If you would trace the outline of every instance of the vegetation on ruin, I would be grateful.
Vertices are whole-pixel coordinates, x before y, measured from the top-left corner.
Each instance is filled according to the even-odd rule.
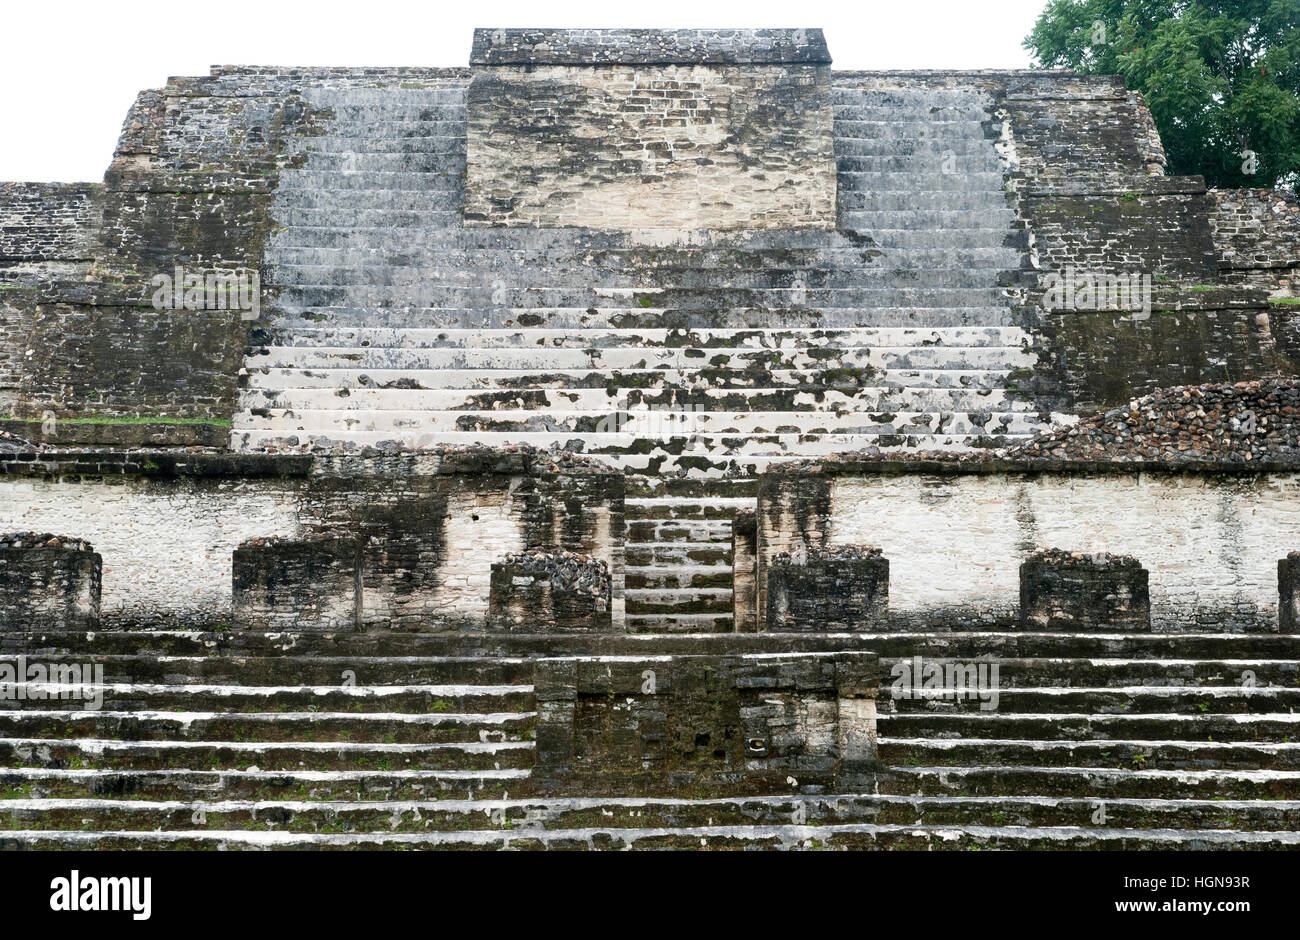
[[[1203,175],[1211,186],[1295,187],[1300,178],[1300,4],[1285,0],[1050,0],[1024,43],[1040,67],[1064,67],[1088,74],[1117,74],[1144,95],[1164,143],[1171,175]]]

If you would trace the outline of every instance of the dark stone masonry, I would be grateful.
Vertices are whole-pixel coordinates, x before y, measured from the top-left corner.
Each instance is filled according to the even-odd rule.
[[[1048,549],[1034,553],[1020,567],[1020,607],[1022,628],[1038,630],[1090,632],[1094,631],[1139,632],[1150,630],[1150,602],[1147,572],[1136,558]]]
[[[883,557],[879,548],[867,546],[839,545],[832,548],[799,550],[774,556],[767,571],[766,630],[774,632],[851,632],[871,629],[881,623],[887,614],[889,589],[889,561]]]
[[[1120,78],[1050,70],[837,71],[821,30],[478,29],[466,68],[218,67],[138,94],[102,182],[0,184],[0,533],[0,657],[0,849],[507,849],[1276,850],[1300,848],[1295,717],[1300,706],[1300,205],[1290,190],[1209,190],[1201,177],[1172,177],[1148,104]],[[165,303],[170,287],[241,276],[249,292],[239,305]],[[51,692],[71,703],[12,708],[11,698]]]
[[[873,654],[845,653],[748,659],[734,656],[612,657],[540,660],[537,669],[539,782],[547,792],[586,792],[593,787],[626,793],[666,795],[719,785],[735,793],[785,791],[799,787],[835,788],[842,778],[872,772],[877,766],[873,715],[874,700],[879,679],[876,658]]]
[[[93,629],[99,624],[102,570],[102,558],[86,541],[46,533],[19,532],[0,534],[0,631]]]
[[[233,617],[236,628],[252,630],[292,629],[325,632],[358,630],[363,621],[362,576],[362,540],[354,536],[321,536],[305,539],[250,539],[239,546],[233,554]]]
[[[605,632],[612,630],[611,607],[611,580],[608,566],[604,561],[569,552],[533,551],[509,555],[492,565],[490,586],[488,630],[545,633],[576,631]]]
[[[1300,551],[1289,553],[1286,558],[1278,560],[1279,607],[1280,632],[1286,634],[1300,634]]]

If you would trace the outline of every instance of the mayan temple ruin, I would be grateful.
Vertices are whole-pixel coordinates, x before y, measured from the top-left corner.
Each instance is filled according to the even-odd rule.
[[[218,67],[138,94],[102,182],[0,184],[0,849],[377,848],[1300,849],[1300,204],[1288,190],[1207,188],[1202,178],[1171,176],[1147,103],[1119,79],[1054,71],[836,71],[822,30],[475,30],[467,68]]]

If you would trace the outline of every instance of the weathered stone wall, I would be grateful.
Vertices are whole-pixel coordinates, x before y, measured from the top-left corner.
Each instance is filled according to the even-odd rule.
[[[1041,631],[1084,632],[1110,631],[1128,633],[1149,631],[1150,625],[1149,574],[1137,558],[1046,549],[1032,554],[1020,567],[1020,619],[1022,628]]]
[[[608,632],[612,630],[612,583],[607,565],[601,561],[569,552],[532,551],[509,555],[491,565],[488,629],[512,632],[550,633],[579,632]]]
[[[101,186],[87,183],[32,183],[0,182],[0,266],[27,262],[82,261],[94,258],[100,210]]]
[[[491,564],[509,552],[532,548],[560,547],[601,558],[612,568],[615,621],[622,623],[622,477],[616,473],[546,473],[526,455],[461,454],[382,458],[225,457],[199,454],[175,459],[164,454],[108,455],[75,453],[41,458],[23,453],[0,464],[0,529],[66,531],[93,542],[105,558],[103,617],[121,624],[214,625],[231,620],[232,554],[251,538],[297,539],[314,535],[355,534],[369,539],[363,554],[363,624],[398,629],[481,629],[486,622]]]
[[[1014,466],[977,468],[955,464],[849,475],[834,473],[769,473],[760,480],[760,592],[772,557],[802,544],[813,547],[849,544],[868,536],[890,560],[890,626],[923,623],[999,624],[1010,627],[1018,622],[1019,567],[1035,550],[1046,548],[1131,555],[1148,568],[1152,627],[1155,631],[1278,631],[1278,563],[1300,539],[1300,474],[1289,472],[1120,470],[1059,465],[1053,470],[1016,472]]]
[[[0,630],[75,630],[96,628],[100,617],[102,558],[88,543],[46,533],[23,532],[0,535]]]
[[[1279,620],[1280,632],[1286,634],[1300,633],[1300,552],[1292,552],[1278,562],[1279,601]]]
[[[1300,365],[1287,338],[1295,331],[1287,311],[1269,307],[1261,293],[1241,289],[1264,281],[1230,269],[1263,241],[1262,253],[1274,260],[1286,255],[1286,222],[1263,235],[1252,197],[1207,193],[1201,177],[1164,177],[1164,151],[1144,100],[1115,77],[1008,72],[998,90],[999,146],[1038,283],[1031,280],[1026,310],[1040,360],[1013,383],[1024,393],[1055,410],[1085,412],[1118,405],[1165,385],[1252,379],[1271,374],[1295,374]],[[1154,289],[1147,309],[1132,311],[1050,308],[1040,289],[1047,275],[1132,275],[1149,277]],[[1291,257],[1300,250],[1291,234]]]
[[[1264,288],[1284,296],[1296,296],[1300,286],[1300,203],[1294,193],[1278,189],[1240,189],[1236,190],[1210,190],[1210,219],[1222,277],[1230,281]]]
[[[770,558],[765,567],[766,608],[764,618],[766,629],[771,632],[854,632],[872,630],[884,623],[888,611],[889,563],[876,548],[840,544],[827,549],[799,547],[792,553],[781,553]]]
[[[646,794],[675,792],[682,786],[708,792],[791,792],[807,787],[836,786],[839,781],[876,767],[874,701],[879,681],[874,653],[817,653],[749,656],[627,656],[540,660],[534,679],[538,706],[536,783],[550,792],[582,791],[596,784],[605,792]]]
[[[354,536],[316,536],[304,539],[254,539],[241,544],[233,554],[232,608],[233,622],[238,628],[256,630],[331,631],[354,631],[362,626],[361,540]]]
[[[189,272],[258,270],[270,222],[268,210],[289,136],[311,133],[315,117],[286,82],[227,81],[219,72],[210,77],[173,79],[165,88],[141,92],[129,113],[103,185],[24,189],[17,200],[0,198],[0,220],[17,213],[21,224],[11,246],[39,259],[45,255],[31,243],[48,235],[47,255],[94,257],[93,277],[86,281],[47,279],[7,296],[0,313],[0,416],[12,415],[26,423],[13,426],[23,435],[66,443],[215,444],[227,439],[249,327],[239,311],[156,309],[152,277],[173,274],[179,265]],[[51,223],[44,228],[29,216],[33,206],[50,205]],[[48,435],[50,415],[68,423],[61,437]]]
[[[733,615],[733,630],[738,633],[751,633],[757,631],[757,617],[756,613],[757,593],[756,579],[757,569],[757,520],[753,510],[737,513],[732,519]]]
[[[836,191],[829,55],[812,52],[808,43],[781,46],[757,41],[755,55],[745,55],[743,42],[661,43],[662,34],[611,31],[595,34],[559,32],[530,38],[527,32],[476,32],[476,64],[468,96],[465,218],[468,223],[533,226],[582,226],[611,229],[834,228]],[[741,48],[720,56],[713,51],[730,45]]]

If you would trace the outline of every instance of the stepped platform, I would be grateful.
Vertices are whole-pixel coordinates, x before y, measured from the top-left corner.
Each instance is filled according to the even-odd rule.
[[[1289,849],[1300,847],[1300,724],[1300,636],[1082,634],[976,631],[819,635],[800,634],[558,635],[208,633],[171,631],[0,634],[0,664],[101,665],[101,709],[53,699],[0,700],[0,845],[8,849],[620,849]],[[572,657],[609,661],[727,653],[748,661],[829,650],[873,651],[881,657],[876,713],[879,765],[842,793],[801,786],[795,777],[774,792],[736,793],[703,785],[635,795],[556,794],[538,790],[536,669]],[[970,662],[999,667],[998,710],[984,710],[978,701],[898,697],[895,666],[917,657],[936,663]],[[58,692],[57,683],[27,690]]]

